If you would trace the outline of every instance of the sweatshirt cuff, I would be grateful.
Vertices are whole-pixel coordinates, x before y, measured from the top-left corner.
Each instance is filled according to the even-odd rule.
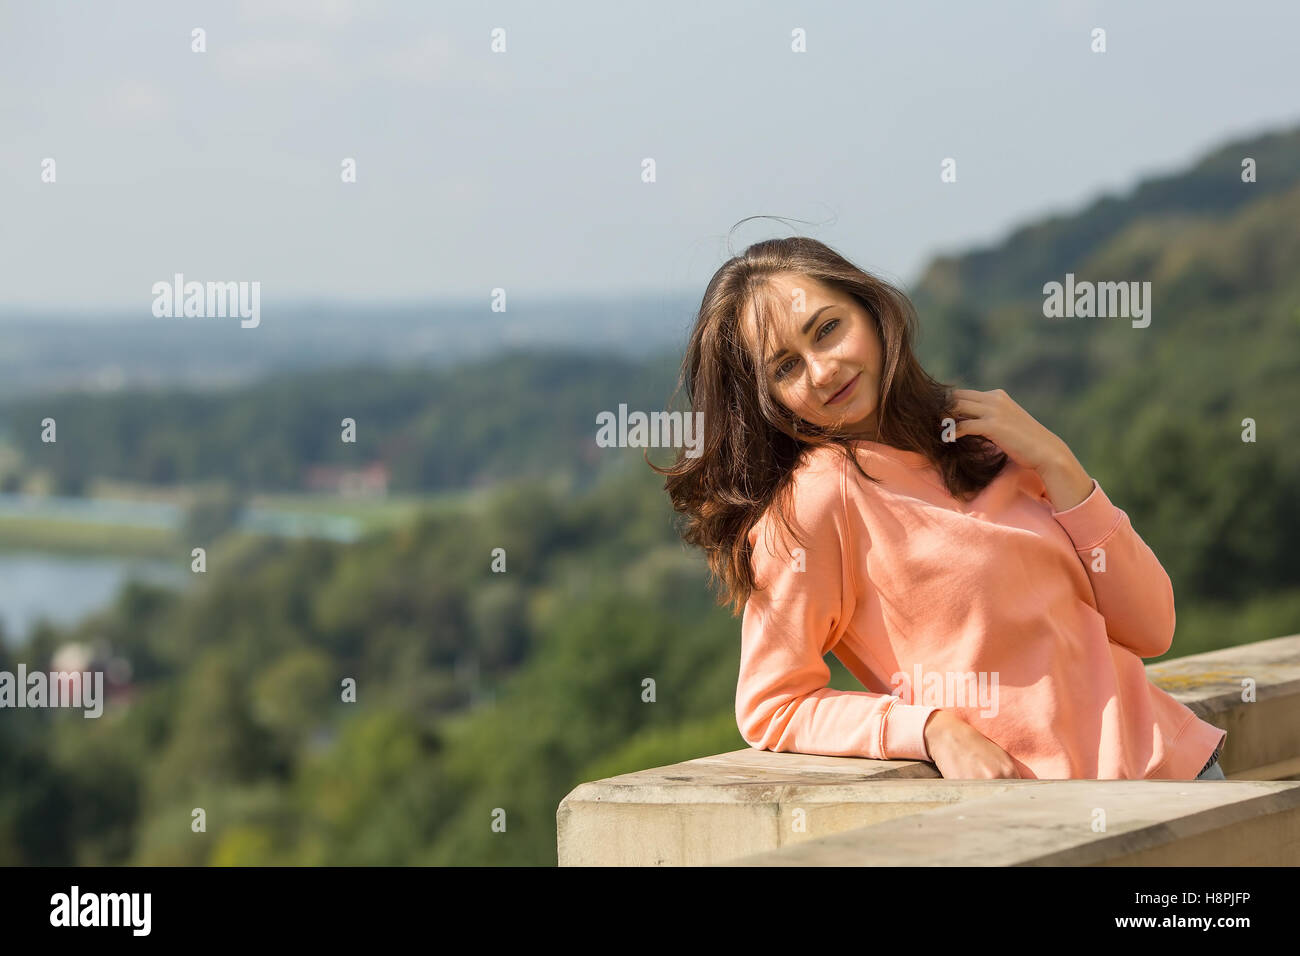
[[[1109,536],[1122,520],[1123,514],[1109,499],[1094,477],[1092,481],[1092,491],[1082,502],[1064,511],[1052,511],[1052,515],[1068,534],[1078,551],[1089,550],[1097,546]]]
[[[896,700],[883,717],[883,752],[886,759],[907,759],[929,761],[930,757],[924,741],[924,728],[927,720],[937,707],[901,703]]]

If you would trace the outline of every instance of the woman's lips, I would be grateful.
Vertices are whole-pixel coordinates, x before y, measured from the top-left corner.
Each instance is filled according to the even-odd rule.
[[[825,404],[829,405],[838,403],[849,397],[853,392],[860,377],[861,373],[857,373],[850,381],[847,385],[828,400]]]

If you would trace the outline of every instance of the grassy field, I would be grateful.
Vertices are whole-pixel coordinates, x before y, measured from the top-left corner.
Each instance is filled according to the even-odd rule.
[[[177,554],[173,533],[165,530],[47,518],[18,517],[0,516],[0,550],[35,550],[45,552],[88,555],[170,558]]]
[[[315,494],[284,493],[280,494],[259,494],[250,497],[248,504],[253,507],[289,512],[345,517],[359,521],[365,531],[402,524],[413,519],[417,514],[430,511],[455,510],[473,506],[476,497],[471,493],[456,492],[436,495],[392,495],[379,499],[347,498]]]
[[[57,517],[0,515],[0,550],[30,549],[57,553],[174,558],[180,545],[172,531],[124,524],[110,524]],[[422,513],[477,508],[485,498],[481,490],[425,495],[392,495],[376,498],[348,498],[330,495],[301,493],[262,493],[250,496],[246,503],[250,507],[288,513],[344,517],[357,521],[362,534],[406,524]],[[199,489],[195,487],[155,487],[100,481],[93,483],[90,497],[165,502],[185,506]],[[239,533],[236,537],[255,537]]]

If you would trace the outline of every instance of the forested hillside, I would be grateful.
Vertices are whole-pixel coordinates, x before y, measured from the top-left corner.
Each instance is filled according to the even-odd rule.
[[[226,479],[243,492],[300,490],[310,467],[324,464],[358,466],[381,460],[390,470],[390,492],[433,492],[484,485],[509,478],[566,475],[585,485],[601,465],[592,452],[596,410],[616,411],[619,401],[639,409],[663,408],[673,385],[672,355],[636,362],[612,354],[595,359],[580,352],[507,349],[493,358],[448,369],[398,368],[371,365],[283,375],[246,388],[216,392],[129,389],[116,393],[70,393],[11,401],[0,406],[0,438],[18,449],[22,470],[48,472],[52,487],[64,494],[82,494],[91,476],[166,485]],[[57,422],[57,443],[43,442],[41,421],[48,417]],[[355,421],[355,442],[340,441],[345,417]]]
[[[1004,388],[1039,420],[1063,437],[1158,551],[1183,595],[1238,599],[1300,585],[1300,564],[1290,545],[1300,531],[1300,291],[1300,130],[1224,146],[1185,173],[1147,181],[1121,202],[1108,197],[1075,216],[1028,225],[996,248],[934,263],[912,294],[922,320],[924,362],[933,373],[972,389]],[[1044,284],[1064,281],[1067,273],[1082,281],[1151,282],[1151,325],[1140,329],[1120,317],[1050,319],[1043,316]],[[1241,182],[1241,161],[1248,156],[1257,160],[1259,182]],[[1250,419],[1255,442],[1241,440]]]

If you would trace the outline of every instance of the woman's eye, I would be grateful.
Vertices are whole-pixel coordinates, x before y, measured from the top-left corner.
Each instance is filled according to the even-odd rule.
[[[817,336],[817,340],[824,338],[826,333],[838,325],[840,321],[839,319],[834,319],[829,321],[819,329]],[[776,371],[773,378],[778,381],[784,378],[794,360],[792,359],[781,365]]]

